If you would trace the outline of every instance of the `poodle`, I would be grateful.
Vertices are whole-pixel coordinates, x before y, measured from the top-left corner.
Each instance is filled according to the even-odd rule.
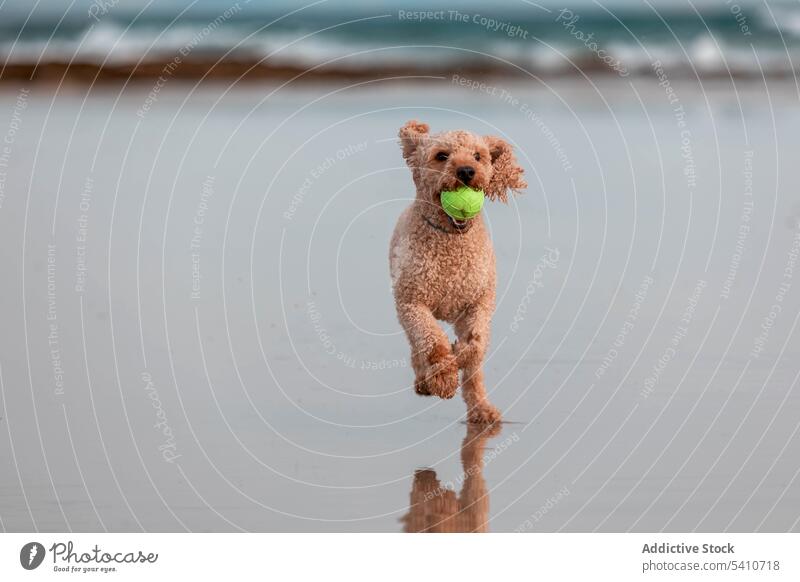
[[[507,202],[508,191],[517,192],[527,186],[509,144],[499,137],[477,135],[464,131],[453,131],[431,134],[427,124],[411,120],[401,128],[399,134],[403,157],[411,170],[416,189],[416,198],[399,218],[390,243],[390,271],[398,319],[405,331],[411,347],[416,392],[421,395],[433,395],[446,399],[453,397],[458,387],[458,371],[462,370],[462,394],[467,406],[467,420],[472,423],[487,424],[501,420],[501,414],[487,399],[481,366],[488,345],[491,319],[495,304],[496,271],[494,253],[486,227],[480,214],[470,220],[458,221],[446,214],[441,206],[440,193],[463,185],[482,190],[488,199]],[[452,344],[436,320],[446,321],[454,325],[456,341]]]
[[[500,433],[501,424],[483,426],[470,424],[461,447],[461,457],[463,472],[460,494],[456,494],[455,490],[441,484],[437,477],[436,472],[430,469],[422,469],[415,472],[411,490],[409,512],[401,519],[406,533],[416,533],[487,532],[489,519],[489,495],[483,474],[485,442]]]

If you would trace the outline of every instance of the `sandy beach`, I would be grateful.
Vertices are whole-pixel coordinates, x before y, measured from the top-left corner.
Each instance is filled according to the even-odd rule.
[[[402,531],[413,496],[436,500],[445,488],[460,492],[467,476],[488,490],[488,505],[476,505],[472,517],[491,531],[798,531],[797,342],[798,180],[793,156],[800,144],[795,81],[672,79],[668,73],[624,79],[572,77],[523,81],[475,78],[355,79],[347,83],[202,83],[171,79],[156,91],[147,80],[129,86],[6,82],[0,94],[0,240],[5,290],[0,301],[0,401],[0,522],[5,531]],[[414,194],[396,142],[396,130],[411,117],[426,121],[434,130],[459,128],[503,136],[515,145],[531,185],[523,196],[484,208],[497,253],[498,303],[485,370],[491,397],[508,419],[501,432],[486,439],[478,470],[475,449],[465,454],[464,403],[420,398],[413,393],[408,347],[395,317],[387,264],[388,240],[396,218]]]

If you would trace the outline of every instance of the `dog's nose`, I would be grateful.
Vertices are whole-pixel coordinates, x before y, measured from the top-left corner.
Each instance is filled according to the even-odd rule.
[[[469,183],[475,174],[475,169],[470,166],[462,166],[457,168],[456,173],[458,179],[465,183]]]

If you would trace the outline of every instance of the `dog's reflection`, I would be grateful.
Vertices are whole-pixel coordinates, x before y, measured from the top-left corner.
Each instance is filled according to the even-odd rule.
[[[431,469],[422,469],[415,472],[410,498],[410,508],[408,513],[401,519],[405,532],[488,532],[489,506],[489,497],[483,473],[484,455],[487,440],[499,434],[502,428],[500,423],[487,426],[469,424],[461,449],[461,458],[463,470],[460,494],[452,488],[440,483],[435,471]]]

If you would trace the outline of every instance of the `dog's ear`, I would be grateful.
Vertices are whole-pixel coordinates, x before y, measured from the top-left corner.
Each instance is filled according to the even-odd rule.
[[[398,131],[404,159],[410,164],[416,149],[423,139],[429,135],[429,125],[415,120],[410,120]]]
[[[484,139],[490,152],[493,171],[492,177],[488,186],[485,191],[490,200],[499,200],[503,202],[508,200],[507,191],[511,190],[514,194],[528,186],[523,177],[524,170],[517,163],[511,145],[501,138],[494,136],[486,136]]]

